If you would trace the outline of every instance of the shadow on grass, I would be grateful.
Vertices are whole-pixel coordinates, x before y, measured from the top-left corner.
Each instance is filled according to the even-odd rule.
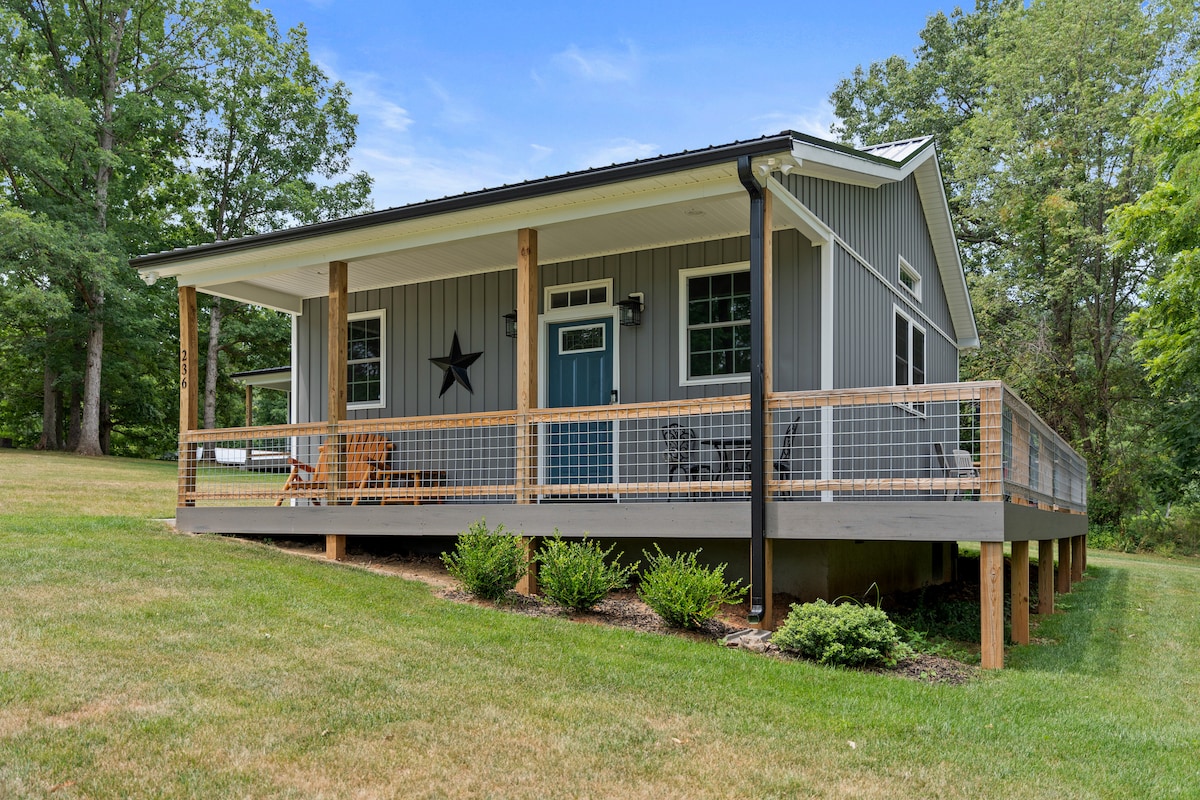
[[[1112,676],[1119,673],[1122,649],[1129,645],[1124,633],[1129,619],[1129,573],[1125,569],[1089,566],[1085,580],[1076,584],[1069,595],[1056,595],[1056,612],[1048,618],[1032,617],[1037,623],[1034,635],[1036,643],[1028,647],[1017,647],[1012,650],[1008,666],[1026,671],[1069,672],[1099,676]]]

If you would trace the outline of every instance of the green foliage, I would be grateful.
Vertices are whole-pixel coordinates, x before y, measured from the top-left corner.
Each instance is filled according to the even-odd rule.
[[[502,524],[490,531],[483,518],[458,535],[454,553],[442,553],[442,559],[450,575],[461,581],[468,592],[484,599],[497,600],[513,589],[527,572],[526,541],[523,537],[508,532]]]
[[[849,602],[833,605],[821,600],[810,603],[793,604],[787,618],[771,640],[783,650],[795,653],[823,664],[837,666],[866,666],[887,664],[906,651],[900,639],[899,632],[885,612],[874,606]]]
[[[603,551],[598,543],[585,538],[577,542],[564,541],[556,529],[554,537],[545,541],[535,557],[538,567],[538,585],[547,598],[559,606],[575,610],[587,610],[593,608],[612,590],[627,587],[638,566],[638,562],[628,566],[620,566],[621,553],[608,564],[608,558],[615,546]]]
[[[642,552],[648,566],[643,571],[637,592],[639,597],[671,626],[686,628],[698,628],[716,615],[721,606],[741,602],[747,591],[740,580],[730,583],[725,580],[724,574],[727,564],[723,563],[714,568],[697,563],[700,550],[668,556],[656,543],[656,553]]]
[[[1178,74],[1188,26],[1196,17],[1186,4],[1147,4],[1131,0],[984,0],[973,11],[931,15],[911,61],[898,56],[858,69],[838,86],[831,98],[839,119],[835,129],[844,139],[870,143],[930,134],[936,138],[980,332],[981,348],[963,358],[963,377],[1005,380],[1088,460],[1091,519],[1116,521],[1145,490],[1146,476],[1116,450],[1125,405],[1145,393],[1126,320],[1137,307],[1149,263],[1145,244],[1114,249],[1107,238],[1108,213],[1149,187],[1150,152],[1133,121],[1158,87]],[[1196,103],[1179,105],[1194,117]],[[1197,303],[1183,302],[1190,315]]]
[[[1117,523],[1109,525],[1092,525],[1089,531],[1089,546],[1124,552],[1151,552],[1166,556],[1200,554],[1200,482],[1193,482],[1183,489],[1180,501],[1174,504],[1152,505],[1124,517]]]

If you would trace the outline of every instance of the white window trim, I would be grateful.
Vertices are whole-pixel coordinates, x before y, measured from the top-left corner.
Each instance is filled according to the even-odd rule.
[[[553,285],[544,287],[543,308],[545,314],[553,316],[573,311],[588,309],[598,312],[613,307],[613,278],[606,278],[589,281],[574,283]],[[551,294],[603,287],[607,289],[607,302],[601,303],[591,303],[555,309],[551,308]]]
[[[891,341],[889,370],[891,374],[892,385],[898,388],[909,388],[915,385],[912,381],[913,361],[913,338],[911,334],[913,329],[919,330],[922,334],[925,345],[924,359],[926,376],[925,384],[928,384],[928,338],[926,328],[915,321],[901,306],[893,304],[893,312],[890,319]],[[910,331],[908,342],[908,384],[895,384],[896,332],[895,320],[897,316],[903,317],[907,321]],[[895,403],[896,407],[916,416],[925,417],[924,403]]]
[[[378,401],[365,401],[353,403],[347,402],[347,410],[386,408],[387,402],[387,342],[386,309],[377,309],[377,310],[358,312],[347,314],[347,324],[360,319],[378,318],[380,322],[380,353],[379,357],[380,367],[380,396]],[[351,360],[347,358],[347,369]],[[348,329],[346,335],[348,340]]]
[[[687,282],[689,278],[715,274],[742,272],[750,271],[750,261],[744,261],[725,264],[679,270],[678,287],[679,320],[677,333],[679,370],[679,382],[681,386],[733,383],[745,383],[750,381],[750,373],[734,373],[729,375],[694,378],[689,376],[690,359],[688,329],[688,303]]]
[[[899,268],[897,280],[900,287],[918,302],[922,302],[922,278],[919,272],[901,255],[899,257]],[[902,276],[907,275],[913,281],[913,286],[911,289],[904,281]]]

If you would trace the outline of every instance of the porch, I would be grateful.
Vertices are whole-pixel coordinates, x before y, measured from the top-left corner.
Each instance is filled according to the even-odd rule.
[[[615,539],[706,539],[751,541],[750,397],[743,395],[696,400],[225,429],[184,431],[180,436],[179,523],[184,531],[327,535],[335,556],[348,535],[450,536],[481,517],[534,537],[563,533]],[[1009,389],[998,382],[773,393],[766,401],[764,448],[767,603],[779,566],[771,567],[773,546],[784,540],[870,542],[981,542],[985,630],[1003,632],[1003,544],[1012,541],[1013,641],[1028,641],[1028,542],[1038,541],[1041,564],[1053,563],[1053,542],[1058,540],[1059,572],[1040,569],[1039,614],[1052,610],[1055,590],[1063,594],[1082,574],[1086,528],[1086,468],[1082,458]],[[1000,666],[1003,645],[996,633],[985,633],[985,665]],[[204,458],[209,453],[250,452],[253,460]],[[255,464],[285,462],[311,467],[261,468]],[[374,441],[373,457],[364,458],[361,441]],[[283,488],[294,470],[300,492]]]

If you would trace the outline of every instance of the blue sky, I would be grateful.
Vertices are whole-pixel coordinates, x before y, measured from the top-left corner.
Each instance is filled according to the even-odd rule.
[[[596,166],[760,136],[789,128],[827,137],[832,115],[827,99],[837,81],[855,68],[897,53],[910,57],[927,16],[955,5],[928,0],[761,3],[610,1],[408,3],[383,0],[261,0],[284,29],[305,23],[312,53],[330,76],[347,83],[360,121],[353,165],[374,175],[377,209]]]

